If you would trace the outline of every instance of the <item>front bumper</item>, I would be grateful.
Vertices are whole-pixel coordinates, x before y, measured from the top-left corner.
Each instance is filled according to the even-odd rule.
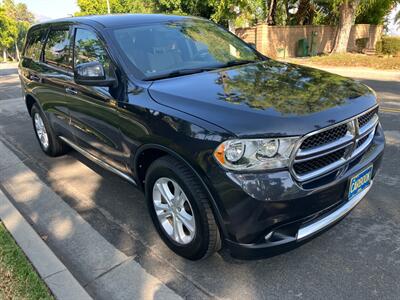
[[[349,181],[354,175],[373,164],[372,181],[380,166],[384,149],[384,137],[382,129],[379,124],[373,140],[367,150],[362,153],[344,166],[322,179],[303,185],[295,181],[288,171],[284,171],[269,173],[242,174],[218,172],[214,170],[212,181],[218,196],[224,226],[225,242],[234,257],[243,258],[259,258],[271,256],[294,248],[338,222],[360,202],[371,186],[360,194],[349,201],[347,197]]]

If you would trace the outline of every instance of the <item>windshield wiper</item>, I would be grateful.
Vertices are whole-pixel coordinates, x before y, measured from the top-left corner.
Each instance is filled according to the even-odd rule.
[[[255,60],[232,60],[227,62],[223,65],[226,67],[241,65],[253,63],[258,62]]]
[[[226,67],[234,66],[253,63],[258,62],[255,60],[232,60],[225,63],[219,65],[207,67],[191,68],[175,70],[167,73],[150,76],[146,77],[145,81],[149,81],[154,80],[171,78],[198,73],[215,70]]]
[[[176,70],[168,73],[151,76],[149,76],[144,80],[148,81],[153,80],[170,78],[182,76],[187,75],[204,72],[213,70],[218,69],[215,67],[205,67],[201,68],[192,68]]]

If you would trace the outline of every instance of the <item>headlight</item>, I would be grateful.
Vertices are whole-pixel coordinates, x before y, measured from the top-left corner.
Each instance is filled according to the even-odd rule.
[[[228,140],[220,144],[214,152],[214,156],[219,163],[224,167],[231,170],[261,170],[283,168],[288,166],[290,156],[298,137],[291,137],[289,138],[257,139],[240,139]]]

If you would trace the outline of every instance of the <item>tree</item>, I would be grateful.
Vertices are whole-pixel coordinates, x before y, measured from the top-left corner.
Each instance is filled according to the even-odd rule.
[[[399,0],[335,0],[333,1],[339,3],[339,20],[336,37],[332,53],[343,53],[347,51],[347,46],[352,25],[354,24],[357,16],[358,16],[369,23],[378,24],[383,23],[385,17]]]
[[[28,29],[30,25],[34,22],[34,17],[32,13],[27,8],[26,4],[22,3],[15,4],[13,0],[3,0],[3,4],[2,6],[4,10],[5,15],[12,21],[14,25],[12,27],[12,32],[8,32],[13,36],[13,43],[7,46],[9,49],[13,44],[15,48],[15,55],[18,60],[19,58],[19,50],[22,46]],[[3,47],[3,57],[7,54]],[[16,28],[16,35],[15,32],[15,26]]]
[[[315,9],[313,1],[307,0],[300,0],[298,4],[298,8],[297,12],[294,17],[296,21],[296,24],[300,25],[313,24],[313,20],[315,12]]]
[[[210,18],[212,11],[210,4],[209,6],[210,1],[184,0],[149,0],[145,1],[139,0],[109,0],[110,3],[111,13],[160,13],[183,14],[187,14],[206,17],[206,18]],[[107,12],[107,3],[103,0],[78,0],[77,3],[80,9],[80,12],[76,13],[77,16],[83,15],[106,14]]]
[[[24,45],[26,35],[31,25],[32,24],[26,21],[19,21],[21,22],[17,22],[17,29],[18,33],[17,38],[15,42],[15,46],[16,56],[18,60],[20,57],[20,53],[19,49],[22,49]]]
[[[212,14],[212,18],[214,21],[229,27],[227,28],[234,33],[235,21],[238,16],[240,12],[246,11],[247,1],[227,0],[221,0],[223,1],[215,0],[211,0],[211,4],[214,9],[214,13]]]
[[[347,48],[351,30],[352,26],[355,22],[356,13],[361,0],[343,0],[339,7],[339,19],[336,36],[333,48],[331,53],[343,53],[347,52]]]
[[[269,7],[267,19],[266,21],[268,25],[276,25],[276,18],[277,4],[277,0],[269,0]]]
[[[5,9],[2,7],[0,7],[0,47],[3,51],[3,61],[7,61],[7,48],[11,47],[14,43],[18,35],[18,31],[16,22],[14,20],[7,16]]]
[[[375,1],[366,6],[362,9],[360,11],[356,19],[356,23],[361,24],[384,24],[389,13],[395,8],[396,4],[400,3],[400,0],[382,0],[378,1]]]
[[[5,10],[7,15],[14,20],[18,22],[26,22],[30,23],[30,24],[34,22],[34,16],[28,9],[26,4],[22,3],[14,4],[16,3],[12,0],[3,0],[3,7]]]
[[[248,26],[252,25],[259,20],[265,20],[265,0],[173,0],[149,0],[145,1],[139,0],[110,0],[111,13],[163,13],[198,16],[213,20],[221,25],[228,26],[229,23],[236,26]],[[105,0],[78,0],[77,3],[81,10],[74,15],[81,16],[79,15],[107,14],[107,8]]]

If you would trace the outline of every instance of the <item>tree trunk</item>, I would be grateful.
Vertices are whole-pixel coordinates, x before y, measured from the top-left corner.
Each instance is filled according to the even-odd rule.
[[[289,25],[290,18],[289,7],[289,0],[286,0],[285,3],[285,8],[286,18],[285,25]]]
[[[360,0],[344,0],[339,9],[339,23],[337,29],[335,41],[334,46],[331,53],[346,53],[352,26],[354,24],[356,13]]]
[[[310,1],[311,0],[300,0],[299,4],[298,5],[298,10],[295,16],[297,25],[311,25],[313,17],[314,17],[315,11],[314,7]]]
[[[267,19],[267,25],[276,25],[275,16],[276,16],[277,0],[270,0],[269,7],[269,9]]]
[[[7,62],[7,52],[5,48],[3,50],[3,62]]]
[[[16,58],[19,62],[20,58],[20,54],[19,49],[16,41],[15,43],[16,57]]]

